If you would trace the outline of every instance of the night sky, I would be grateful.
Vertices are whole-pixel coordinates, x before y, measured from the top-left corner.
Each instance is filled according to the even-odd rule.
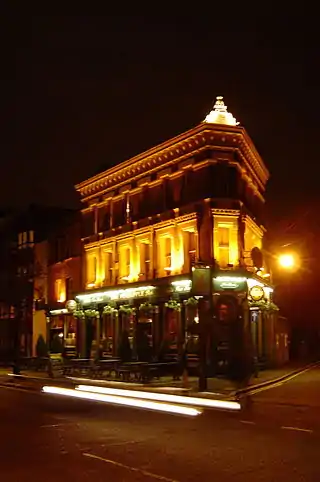
[[[303,13],[264,11],[259,15],[237,12],[231,9],[233,13],[201,10],[201,14],[127,16],[41,16],[15,13],[6,20],[3,45],[8,62],[15,61],[15,70],[8,68],[1,81],[6,102],[5,124],[14,128],[14,142],[2,146],[0,205],[4,207],[35,202],[72,206],[78,205],[72,185],[103,169],[125,160],[198,124],[211,109],[216,95],[223,95],[228,108],[247,130],[272,174],[267,195],[270,219],[275,220],[285,216],[292,218],[319,199],[320,164],[318,143],[320,130],[319,61],[318,28],[312,28],[311,19]]]

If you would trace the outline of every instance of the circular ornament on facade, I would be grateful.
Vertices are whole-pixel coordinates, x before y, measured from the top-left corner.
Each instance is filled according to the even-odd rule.
[[[77,302],[74,300],[68,300],[66,303],[66,310],[67,308],[68,312],[71,312],[75,311],[75,310],[77,306]]]
[[[257,286],[253,286],[250,290],[249,293],[253,301],[259,301],[263,299],[265,294],[264,291],[263,287],[256,285]]]

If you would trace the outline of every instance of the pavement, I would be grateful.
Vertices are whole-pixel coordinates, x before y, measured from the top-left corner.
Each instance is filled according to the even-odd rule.
[[[236,384],[229,380],[222,378],[207,378],[207,391],[199,393],[197,377],[188,377],[187,386],[183,380],[177,380],[173,381],[171,377],[165,377],[144,385],[139,383],[114,381],[72,377],[50,378],[47,372],[24,370],[21,372],[21,376],[13,376],[11,368],[0,367],[0,385],[15,385],[20,388],[29,389],[39,389],[42,385],[47,383],[62,386],[68,386],[72,387],[80,382],[106,386],[139,390],[145,390],[169,393],[196,395],[213,398],[231,399],[246,392],[250,392],[273,383],[277,382],[295,375],[319,362],[291,362],[286,365],[278,368],[260,371],[256,377],[252,377],[248,384],[245,388],[239,388]]]
[[[1,480],[8,482],[49,482],[77,480],[77,482],[159,481],[166,482],[210,481],[229,482],[315,482],[319,480],[320,428],[320,366],[305,371],[284,383],[274,385],[253,395],[249,404],[239,412],[208,410],[198,417],[183,417],[137,409],[118,407],[86,401],[74,400],[6,386],[0,387],[0,464]]]

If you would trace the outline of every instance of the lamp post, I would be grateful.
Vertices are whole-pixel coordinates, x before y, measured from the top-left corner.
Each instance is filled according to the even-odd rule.
[[[199,320],[199,346],[200,350],[199,357],[199,391],[201,392],[207,390],[207,351],[208,329],[210,318],[212,315],[212,308],[213,304],[212,297],[212,267],[203,263],[198,263],[192,267],[192,295],[198,298]]]

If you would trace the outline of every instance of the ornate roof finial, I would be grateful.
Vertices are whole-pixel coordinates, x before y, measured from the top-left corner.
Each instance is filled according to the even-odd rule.
[[[230,125],[235,126],[239,124],[233,116],[232,114],[227,111],[227,107],[224,103],[223,98],[222,96],[217,96],[214,108],[206,117],[204,121],[205,122],[210,123]]]

